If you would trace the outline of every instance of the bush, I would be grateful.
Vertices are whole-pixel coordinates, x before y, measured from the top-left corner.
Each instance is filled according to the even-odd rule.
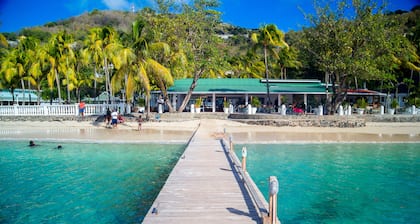
[[[224,108],[229,108],[230,103],[226,100],[224,100],[223,104]]]
[[[365,99],[366,98],[360,98],[357,100],[357,104],[358,108],[366,109],[365,108],[367,107],[367,103]]]
[[[258,98],[259,97],[252,97],[251,104],[253,107],[258,107],[262,104],[261,103]]]
[[[202,98],[201,97],[197,99],[196,99],[195,103],[195,107],[197,108],[201,107],[202,103]]]
[[[395,97],[391,102],[391,108],[396,109],[399,105],[397,100],[396,99]]]

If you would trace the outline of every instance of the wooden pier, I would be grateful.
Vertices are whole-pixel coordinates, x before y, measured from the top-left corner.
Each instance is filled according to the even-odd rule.
[[[201,125],[196,132],[184,153],[174,168],[158,196],[143,221],[144,224],[163,223],[192,223],[231,224],[262,223],[260,215],[261,209],[255,203],[236,167],[232,164],[231,159],[224,149],[220,136],[215,136],[215,125],[210,122],[203,122],[208,125]]]

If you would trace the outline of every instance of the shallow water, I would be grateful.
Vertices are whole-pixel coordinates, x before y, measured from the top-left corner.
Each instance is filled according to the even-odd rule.
[[[420,144],[416,143],[410,144],[274,144],[246,145],[248,153],[247,162],[247,170],[265,196],[268,197],[268,176],[277,176],[279,181],[278,208],[278,215],[283,224],[292,223],[420,223]],[[236,153],[240,159],[242,145],[238,145]]]
[[[159,192],[171,170],[184,150],[186,145],[129,144],[61,143],[64,149],[56,150],[57,142],[36,142],[41,145],[30,148],[27,141],[0,141],[0,223],[140,223]]]

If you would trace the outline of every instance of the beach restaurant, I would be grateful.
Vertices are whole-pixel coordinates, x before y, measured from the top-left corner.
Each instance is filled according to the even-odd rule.
[[[288,105],[293,105],[298,106],[308,112],[320,104],[325,100],[326,90],[325,84],[318,80],[268,80],[268,84],[266,80],[256,79],[240,79],[234,78],[232,79],[199,79],[186,109],[186,112],[190,110],[189,105],[193,104],[200,97],[203,102],[202,107],[202,111],[213,112],[218,112],[223,111],[223,106],[224,102],[228,102],[233,108],[234,112],[243,112],[248,104],[252,102],[252,97],[256,97],[261,104],[259,109],[263,110],[266,106],[271,105],[277,108],[283,104]],[[178,108],[184,99],[190,87],[193,79],[181,79],[175,81],[173,86],[168,89],[168,94],[174,108]],[[270,93],[270,102],[268,102],[267,95],[267,85]]]
[[[248,104],[251,104],[252,98],[257,98],[260,104],[257,112],[279,112],[281,105],[285,105],[288,109],[294,107],[299,108],[306,113],[316,113],[320,105],[324,105],[328,94],[331,94],[331,86],[326,89],[326,84],[314,79],[304,79],[296,80],[292,79],[284,80],[278,80],[270,79],[267,81],[264,79],[243,79],[234,78],[230,79],[199,79],[188,104],[184,111],[191,111],[191,106],[198,99],[202,99],[201,111],[210,112],[223,112],[224,102],[228,102],[231,108],[231,112],[246,112]],[[175,109],[179,108],[187,93],[193,80],[191,79],[181,79],[175,80],[174,85],[168,89],[168,95],[172,105]],[[386,95],[372,90],[349,90],[346,98],[350,101],[359,97],[366,97],[368,102],[372,105],[374,102],[383,103]],[[155,100],[152,100],[152,108],[155,105],[159,96],[155,95]],[[267,94],[267,85],[270,93],[270,98],[268,103]]]

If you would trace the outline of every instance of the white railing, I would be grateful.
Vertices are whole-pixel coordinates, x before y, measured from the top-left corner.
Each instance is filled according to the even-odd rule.
[[[0,106],[0,116],[79,116],[79,109],[78,104],[64,105],[48,105],[22,105],[4,106]],[[116,109],[123,112],[124,104],[86,104],[84,114],[85,116],[94,115],[102,115],[106,113],[107,108],[110,108],[110,110]]]

